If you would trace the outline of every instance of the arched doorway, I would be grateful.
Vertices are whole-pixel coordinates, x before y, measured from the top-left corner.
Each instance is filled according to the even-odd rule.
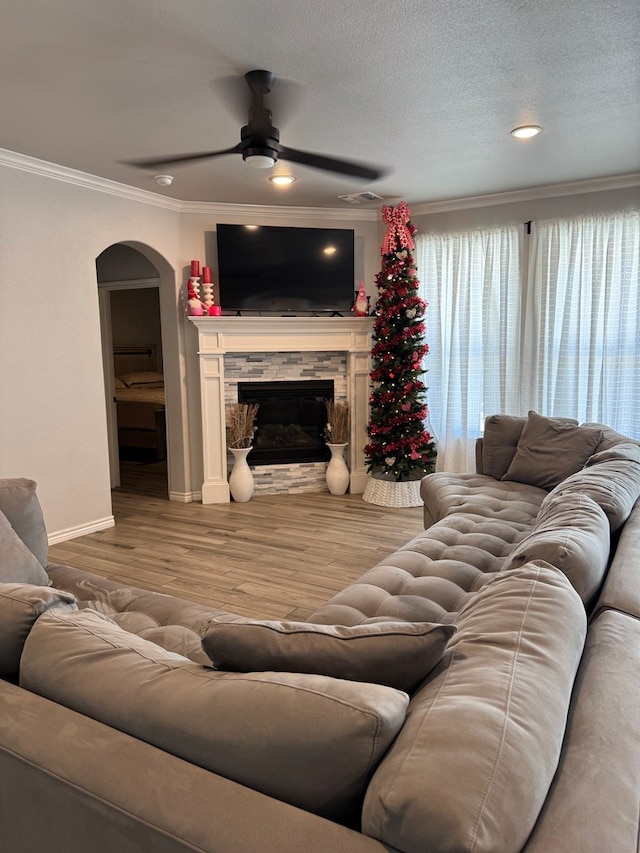
[[[109,441],[109,456],[112,488],[120,487],[156,496],[169,497],[169,467],[166,411],[170,403],[170,390],[164,383],[164,329],[161,293],[163,275],[173,292],[174,273],[167,262],[147,246],[134,243],[119,243],[108,247],[96,258]]]

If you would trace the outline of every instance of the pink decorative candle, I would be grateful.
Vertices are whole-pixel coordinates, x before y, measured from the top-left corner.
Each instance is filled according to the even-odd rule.
[[[202,271],[203,275],[203,283],[210,283],[212,282],[211,275],[211,268],[208,266],[204,266]]]
[[[200,275],[200,262],[197,260],[191,260],[191,277],[196,277]]]

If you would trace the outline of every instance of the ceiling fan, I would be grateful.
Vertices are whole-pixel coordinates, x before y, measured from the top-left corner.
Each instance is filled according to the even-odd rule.
[[[252,166],[260,168],[271,168],[279,159],[286,160],[319,169],[367,180],[376,180],[386,174],[385,170],[357,162],[339,159],[315,153],[302,151],[281,145],[279,129],[273,125],[271,111],[264,105],[264,97],[270,93],[276,78],[272,72],[261,70],[248,71],[244,76],[250,90],[251,100],[248,115],[248,122],[241,130],[240,142],[235,146],[222,150],[130,161],[126,164],[144,168],[158,168],[207,159],[229,154],[241,154],[244,161]]]

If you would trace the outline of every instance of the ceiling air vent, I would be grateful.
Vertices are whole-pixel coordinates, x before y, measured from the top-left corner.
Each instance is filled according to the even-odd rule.
[[[338,196],[339,199],[354,205],[360,204],[364,202],[379,201],[383,200],[382,197],[370,191],[366,191],[358,193]]]

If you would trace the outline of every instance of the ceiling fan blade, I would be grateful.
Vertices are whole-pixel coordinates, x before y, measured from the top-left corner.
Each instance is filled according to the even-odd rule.
[[[125,161],[125,164],[141,168],[156,168],[181,164],[215,157],[228,154],[236,153],[240,153],[241,149],[240,143],[230,148],[222,150],[192,154],[177,155],[169,157],[153,158],[149,158],[131,161]]]
[[[287,160],[320,169],[368,180],[376,180],[387,174],[385,170],[357,162],[338,159],[314,153],[301,151],[287,147],[281,146],[279,155],[279,159]]]

